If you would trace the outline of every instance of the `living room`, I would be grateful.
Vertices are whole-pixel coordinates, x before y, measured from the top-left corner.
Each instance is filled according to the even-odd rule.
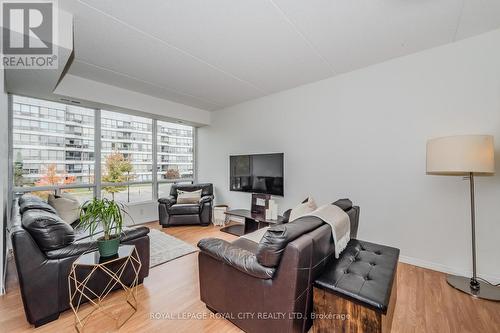
[[[171,332],[500,332],[499,204],[500,189],[498,136],[500,132],[500,5],[495,1],[449,0],[426,2],[388,1],[199,1],[165,2],[68,0],[60,1],[3,1],[0,136],[2,207],[0,328],[16,332]]]

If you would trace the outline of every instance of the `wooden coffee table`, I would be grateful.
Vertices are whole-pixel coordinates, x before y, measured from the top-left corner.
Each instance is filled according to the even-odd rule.
[[[233,210],[227,211],[224,213],[229,216],[233,216],[241,218],[244,218],[245,224],[240,224],[228,226],[220,229],[222,231],[233,235],[240,236],[257,230],[264,227],[275,224],[281,224],[284,220],[284,216],[278,216],[278,220],[268,220],[264,217],[260,215],[252,213],[250,210],[242,209]]]

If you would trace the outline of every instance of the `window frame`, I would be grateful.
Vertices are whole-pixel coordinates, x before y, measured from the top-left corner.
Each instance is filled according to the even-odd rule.
[[[122,186],[148,184],[152,184],[152,200],[139,201],[126,203],[128,205],[139,205],[158,201],[159,185],[169,183],[173,184],[181,182],[196,182],[197,176],[197,161],[196,157],[197,145],[197,127],[190,124],[181,124],[192,127],[192,157],[193,173],[191,178],[167,179],[158,179],[158,121],[176,124],[175,120],[155,114],[126,110],[118,108],[106,108],[106,111],[147,118],[152,120],[152,171],[151,180],[137,181],[132,181],[120,183],[101,182],[102,160],[102,144],[101,140],[102,126],[102,111],[104,108],[97,108],[79,104],[76,106],[92,109],[94,113],[94,182],[85,184],[75,184],[40,186],[28,186],[22,187],[14,186],[14,160],[13,156],[14,148],[14,132],[13,128],[14,120],[14,96],[30,98],[73,106],[77,105],[62,101],[54,101],[31,96],[8,94],[8,100],[9,104],[8,106],[9,128],[10,126],[8,148],[9,154],[8,158],[9,162],[9,194],[12,195],[12,199],[19,194],[37,191],[53,191],[57,193],[65,189],[93,188],[93,196],[99,198],[103,197],[102,188],[109,186]]]

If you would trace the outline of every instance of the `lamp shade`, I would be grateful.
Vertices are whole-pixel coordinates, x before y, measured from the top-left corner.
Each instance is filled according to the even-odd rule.
[[[427,174],[466,174],[470,173],[491,174],[495,172],[494,157],[494,140],[492,135],[462,135],[458,136],[443,137],[432,139],[427,142]]]

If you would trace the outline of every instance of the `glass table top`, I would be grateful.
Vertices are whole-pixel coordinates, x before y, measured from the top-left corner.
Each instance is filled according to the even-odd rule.
[[[89,252],[82,255],[74,262],[74,265],[83,265],[92,266],[109,263],[120,259],[129,257],[132,254],[135,247],[134,245],[120,245],[117,254],[113,256],[109,257],[101,257],[98,251]]]

